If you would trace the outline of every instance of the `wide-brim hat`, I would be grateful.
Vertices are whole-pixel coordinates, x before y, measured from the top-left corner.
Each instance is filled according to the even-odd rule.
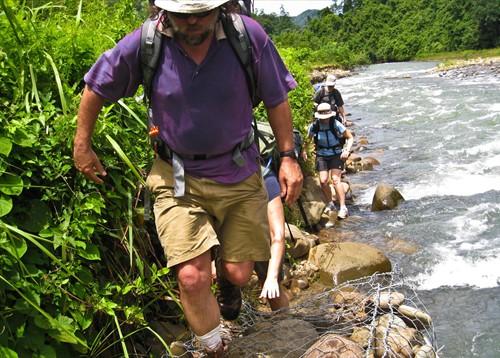
[[[315,118],[322,119],[330,118],[331,117],[336,116],[336,114],[334,110],[333,112],[329,103],[322,103],[317,106],[315,114]]]
[[[316,112],[315,114],[315,118],[320,119],[325,119],[330,118],[337,115],[336,114],[336,113],[330,110],[328,113],[322,113]]]
[[[333,75],[328,75],[325,82],[325,86],[335,86],[337,78]]]
[[[227,2],[227,0],[210,0],[206,1],[188,0],[155,0],[154,4],[158,7],[167,11],[181,13],[197,13],[211,10]]]

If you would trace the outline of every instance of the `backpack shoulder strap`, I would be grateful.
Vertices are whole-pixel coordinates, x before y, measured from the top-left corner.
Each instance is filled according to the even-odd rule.
[[[152,82],[157,66],[161,51],[162,36],[157,30],[157,25],[162,16],[163,12],[161,12],[154,18],[149,17],[142,26],[141,31],[141,63],[143,74],[144,100],[145,102],[149,101],[151,93]]]
[[[313,133],[317,134],[319,131],[319,120],[315,119],[317,120],[314,120],[312,128]]]
[[[227,16],[222,18],[222,24],[228,39],[240,62],[245,72],[247,83],[253,106],[255,107],[260,101],[256,95],[256,84],[255,77],[252,65],[252,45],[245,26],[242,19],[241,15],[234,13],[229,13]]]
[[[336,119],[334,118],[336,117],[331,117],[329,122],[329,126],[330,130],[334,135],[337,140],[338,140],[343,136],[341,136],[339,131],[335,124]]]

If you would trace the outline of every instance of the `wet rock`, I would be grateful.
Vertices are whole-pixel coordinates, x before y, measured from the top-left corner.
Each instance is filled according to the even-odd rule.
[[[392,268],[390,261],[381,251],[369,245],[360,243],[348,242],[343,243],[334,243],[321,244],[311,249],[309,253],[309,261],[318,267],[320,271],[320,279],[323,283],[332,285],[338,285],[349,280],[352,280],[371,275],[377,272],[390,272]]]
[[[372,202],[371,211],[380,211],[385,210],[392,209],[398,206],[400,202],[405,200],[398,190],[386,183],[380,183],[377,187]]]
[[[400,238],[393,238],[388,240],[385,244],[385,248],[387,252],[402,253],[407,255],[411,255],[416,253],[420,249],[416,245]]]
[[[369,162],[374,166],[380,165],[380,163],[376,158],[372,157],[365,157],[363,160],[367,162]]]
[[[373,170],[373,162],[369,160],[363,159],[361,162],[357,163],[357,164],[361,166],[361,170],[364,171],[369,171]]]

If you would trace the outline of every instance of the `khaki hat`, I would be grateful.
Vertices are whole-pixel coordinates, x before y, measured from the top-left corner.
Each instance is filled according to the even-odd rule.
[[[336,115],[336,114],[334,111],[333,112],[329,103],[322,103],[317,106],[317,110],[315,113],[315,117],[319,119],[324,119],[332,117]]]
[[[227,0],[210,0],[206,1],[188,0],[157,0],[153,3],[158,7],[167,11],[181,13],[198,13],[208,11],[213,9],[227,2]]]
[[[333,75],[328,75],[325,82],[325,86],[335,86],[337,78]]]

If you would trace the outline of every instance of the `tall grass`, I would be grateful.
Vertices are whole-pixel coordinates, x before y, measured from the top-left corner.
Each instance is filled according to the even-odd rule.
[[[86,356],[90,357],[129,356],[148,356],[148,352],[140,349],[138,343],[160,340],[166,352],[169,346],[149,325],[164,313],[182,322],[182,311],[172,273],[165,266],[162,250],[157,241],[150,222],[143,223],[144,174],[152,156],[145,129],[145,108],[131,100],[124,100],[117,104],[107,104],[100,119],[93,145],[110,175],[103,186],[90,183],[74,169],[72,162],[72,144],[84,73],[104,50],[141,23],[146,14],[131,1],[121,0],[110,5],[107,1],[56,1],[29,7],[35,0],[20,5],[12,1],[0,0],[0,25],[3,30],[0,40],[0,233],[0,343],[0,356],[11,357],[43,356],[52,357]]]

